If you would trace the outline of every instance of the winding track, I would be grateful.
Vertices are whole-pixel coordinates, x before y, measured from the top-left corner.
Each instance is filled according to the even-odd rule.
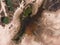
[[[20,5],[15,11],[13,14],[13,18],[11,22],[9,24],[5,24],[5,27],[4,27],[0,25],[0,45],[16,45],[11,39],[13,38],[15,34],[19,31],[21,23],[20,25],[20,22],[19,17],[21,13],[22,13],[24,8],[25,8],[24,3],[24,1],[22,0],[22,2],[18,5]],[[9,16],[8,15],[6,12],[4,0],[1,0],[0,3],[1,1],[0,5],[1,3],[1,8],[0,13],[3,11],[5,16]],[[28,4],[33,2],[35,0],[28,0],[30,1],[26,2],[26,5],[28,5]],[[36,0],[36,4],[39,5],[38,2],[42,2],[43,1]],[[37,8],[36,11],[38,8],[37,6]],[[20,45],[19,43],[18,45]],[[35,11],[35,13],[36,13],[36,12]],[[0,15],[1,15],[2,14],[0,14]]]

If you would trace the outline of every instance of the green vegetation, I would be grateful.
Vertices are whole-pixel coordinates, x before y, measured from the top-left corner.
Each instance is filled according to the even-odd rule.
[[[2,23],[8,24],[9,22],[9,18],[7,17],[2,17],[1,22],[2,20]]]
[[[29,16],[32,12],[32,8],[30,7],[28,7],[24,12],[24,16]]]
[[[11,11],[15,10],[13,9],[13,5],[11,1],[12,0],[6,0],[6,4],[7,4],[9,10]]]

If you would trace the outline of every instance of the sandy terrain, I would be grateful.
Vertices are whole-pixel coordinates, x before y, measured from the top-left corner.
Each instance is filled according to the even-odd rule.
[[[30,35],[26,34],[22,37],[22,41],[17,44],[11,39],[16,35],[20,28],[21,24],[21,23],[19,19],[20,14],[24,11],[22,10],[26,7],[24,5],[28,5],[29,3],[33,4],[34,9],[33,7],[32,11],[33,9],[33,14],[32,12],[33,15],[37,13],[38,9],[41,5],[43,1],[44,0],[36,0],[36,2],[35,3],[31,3],[35,0],[28,0],[30,1],[26,0],[28,1],[24,0],[26,1],[26,4],[25,4],[23,0],[20,4],[19,2],[19,7],[17,7],[13,14],[13,18],[11,22],[9,24],[5,24],[4,28],[1,24],[0,27],[0,45],[60,45],[60,10],[54,11],[56,12],[52,11],[44,10],[41,15],[42,16],[37,19],[38,20],[36,24],[37,24],[36,29],[33,31],[37,30],[38,31],[34,34],[36,35]],[[0,1],[1,6],[0,9],[1,7],[0,12],[1,13],[3,11],[5,16],[9,16],[8,15],[6,11],[5,6],[6,6],[3,0]],[[39,41],[38,41],[34,39],[39,39]],[[0,15],[1,15],[2,14],[0,14]],[[30,27],[29,28],[30,30]],[[31,28],[31,30],[32,30],[32,29]]]
[[[24,1],[23,1],[20,3],[20,6],[15,11],[13,15],[13,18],[12,21],[9,24],[5,24],[4,28],[2,25],[0,25],[0,45],[24,45],[25,39],[23,39],[21,44],[20,43],[19,44],[16,44],[11,40],[19,30],[20,29],[20,25],[22,25],[20,23],[19,17],[21,13],[23,12],[23,9],[24,9]],[[5,6],[7,5],[5,3],[4,0],[1,0],[0,2],[2,3],[0,3],[1,4],[1,8],[0,8],[1,10],[0,10],[0,13],[3,11],[5,16],[8,16],[7,12],[6,12]],[[34,1],[34,0],[30,0],[30,1],[26,2],[26,5],[33,2],[32,1]],[[36,1],[37,5],[40,5],[38,4],[38,0],[37,0],[37,2]],[[28,45],[28,44],[26,44],[27,42],[25,44]],[[28,38],[27,39],[28,40]],[[40,1],[39,1],[40,2]],[[37,6],[38,7],[38,6]],[[38,8],[37,9],[38,9]],[[36,13],[36,12],[35,12]],[[1,14],[0,14],[1,15]],[[35,43],[35,42],[34,42]],[[29,45],[30,45],[30,44]]]

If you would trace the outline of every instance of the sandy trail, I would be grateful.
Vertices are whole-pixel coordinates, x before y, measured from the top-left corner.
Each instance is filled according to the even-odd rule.
[[[20,25],[20,22],[19,17],[22,12],[23,12],[24,6],[24,1],[22,1],[20,5],[16,10],[14,13],[13,19],[10,23],[5,25],[5,27],[4,27],[0,25],[0,45],[16,45],[11,39],[15,36],[15,34],[19,31],[21,23]],[[1,7],[2,5],[0,12],[0,14],[3,10],[5,15],[6,17],[7,15],[5,8],[5,2],[4,4],[3,0],[1,0]],[[31,0],[25,3],[28,4],[32,2],[33,1],[35,0]],[[24,38],[21,45],[24,45],[23,43],[25,39]],[[38,1],[35,3],[41,2],[43,1],[36,0]],[[20,44],[21,43],[17,44],[18,45],[20,45]],[[28,45],[26,44],[27,42],[27,40],[26,42],[25,44]],[[40,4],[36,4],[38,5]],[[38,6],[37,7],[38,10]],[[28,44],[30,45],[30,43]],[[35,11],[35,13],[36,13],[36,12]],[[28,38],[27,39],[28,41]],[[37,44],[36,43],[36,45],[37,45]]]

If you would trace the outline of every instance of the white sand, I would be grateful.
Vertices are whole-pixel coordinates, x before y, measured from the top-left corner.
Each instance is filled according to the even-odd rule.
[[[21,2],[20,7],[17,8],[16,11],[14,12],[13,20],[11,21],[11,23],[5,25],[5,27],[3,27],[0,25],[0,45],[43,45],[43,43],[42,42],[36,42],[36,41],[34,41],[34,36],[31,37],[31,36],[25,35],[24,38],[22,39],[22,42],[18,44],[15,44],[11,39],[14,37],[15,34],[19,31],[19,28],[20,28],[20,21],[19,21],[19,17],[22,12],[23,12],[23,9],[24,9],[24,2]],[[38,10],[38,7],[41,6],[42,3],[43,2],[43,0],[36,0],[36,1],[33,6],[34,6],[34,9],[33,9],[33,14],[36,14]],[[6,17],[7,16],[7,14],[5,9],[5,7],[4,8],[5,4],[2,2],[3,0],[1,0],[1,6],[3,7],[1,8],[0,13],[1,11],[4,11]],[[55,19],[54,19],[54,16],[50,16],[50,17],[46,16],[47,19],[49,18],[52,21],[55,23]],[[55,15],[57,12],[56,13],[52,13],[52,14],[49,12],[48,11],[44,12],[44,14],[43,14],[44,16],[48,14]],[[60,19],[59,19],[60,18],[60,13],[57,14],[59,15],[58,18],[56,19],[56,22],[60,22]],[[28,0],[26,1],[26,4],[32,3],[32,1],[34,1],[34,0],[30,0],[28,1]],[[58,42],[59,43],[60,37],[58,41],[57,40],[55,41],[53,40],[54,42],[53,43]],[[56,34],[58,35],[58,34],[60,34],[58,30]],[[12,25],[12,27],[9,29],[9,27]],[[54,44],[54,45],[59,45],[59,44]],[[56,28],[59,28],[56,26]],[[53,17],[51,18],[51,17]],[[59,12],[60,12],[60,11]],[[53,20],[52,20],[53,19]],[[58,34],[57,33],[58,33]]]

